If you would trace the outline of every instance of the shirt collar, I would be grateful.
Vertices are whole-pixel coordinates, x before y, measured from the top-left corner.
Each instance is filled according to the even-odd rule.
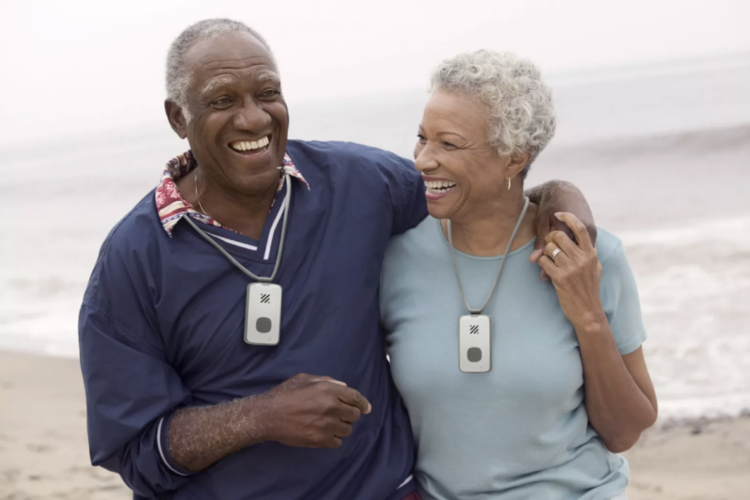
[[[176,182],[196,168],[198,165],[190,150],[170,160],[167,163],[160,182],[155,191],[155,201],[157,210],[162,226],[170,237],[174,227],[184,216],[188,215],[202,222],[219,227],[224,227],[212,218],[194,209],[192,205],[182,197],[177,187]],[[296,167],[289,155],[285,153],[282,169],[283,174],[287,174],[303,183],[309,191],[310,186]],[[284,187],[284,175],[281,174],[277,190],[277,194]]]

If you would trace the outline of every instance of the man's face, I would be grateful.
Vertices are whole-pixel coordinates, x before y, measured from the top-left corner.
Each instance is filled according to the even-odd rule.
[[[197,42],[186,54],[184,62],[191,79],[186,95],[187,108],[191,117],[189,123],[182,120],[184,133],[175,125],[172,112],[167,111],[178,134],[187,137],[192,151],[208,181],[223,188],[228,193],[247,195],[267,193],[278,181],[286,147],[289,121],[288,110],[282,95],[279,75],[270,52],[256,39],[248,33],[230,33]]]

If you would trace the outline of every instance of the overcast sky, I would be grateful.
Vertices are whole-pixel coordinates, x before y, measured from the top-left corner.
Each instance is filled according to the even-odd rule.
[[[163,120],[163,64],[170,41],[191,22],[210,17],[231,17],[255,27],[268,39],[280,63],[285,94],[290,103],[390,90],[425,87],[430,69],[441,59],[463,50],[486,48],[515,51],[532,58],[550,73],[750,52],[750,2],[743,0],[639,0],[617,1],[585,0],[425,1],[243,0],[166,1],[0,0],[0,145],[153,123]]]

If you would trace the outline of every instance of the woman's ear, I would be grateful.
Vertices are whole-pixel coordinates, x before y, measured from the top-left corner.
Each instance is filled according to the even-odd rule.
[[[519,153],[511,157],[509,162],[506,168],[506,176],[510,178],[514,178],[526,168],[530,161],[531,157],[529,153]]]

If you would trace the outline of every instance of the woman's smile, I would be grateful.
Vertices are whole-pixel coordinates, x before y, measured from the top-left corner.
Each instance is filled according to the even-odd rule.
[[[423,176],[426,188],[426,192],[425,195],[428,202],[433,201],[431,202],[437,201],[447,196],[457,188],[457,182],[447,179],[435,177]]]

